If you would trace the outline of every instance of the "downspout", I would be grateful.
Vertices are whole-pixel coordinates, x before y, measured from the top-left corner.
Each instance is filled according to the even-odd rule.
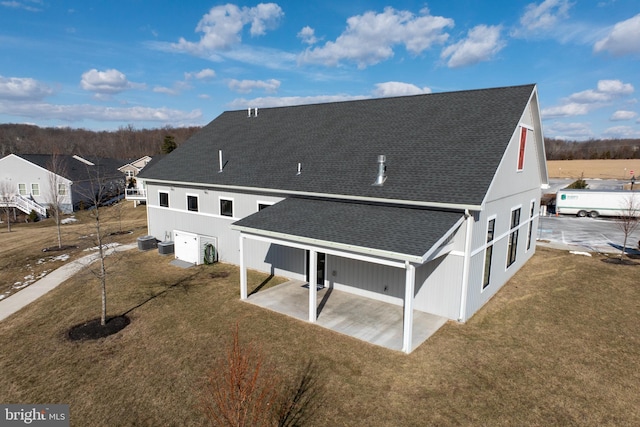
[[[466,226],[465,244],[464,255],[463,268],[461,292],[460,309],[458,321],[462,322],[466,321],[466,311],[469,276],[471,251],[471,238],[472,234],[473,218],[468,209],[465,210]]]

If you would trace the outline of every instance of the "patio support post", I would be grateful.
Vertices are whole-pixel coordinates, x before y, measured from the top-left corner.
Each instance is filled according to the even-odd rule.
[[[317,319],[317,256],[317,252],[313,250],[309,250],[309,266],[308,264],[309,272],[309,322],[315,323]]]
[[[247,272],[245,263],[244,258],[244,251],[243,249],[245,237],[240,233],[239,242],[239,257],[240,263],[239,267],[240,273],[240,288],[241,300],[246,300],[248,296],[247,295]]]
[[[414,291],[415,287],[415,266],[407,261],[405,263],[406,278],[405,283],[404,310],[403,337],[403,346],[402,351],[408,354],[412,351],[413,314]]]
[[[466,228],[465,243],[463,267],[462,277],[460,309],[459,313],[458,322],[466,322],[466,305],[467,305],[470,264],[471,254],[471,243],[472,230],[474,218],[467,209],[465,212],[466,220]]]

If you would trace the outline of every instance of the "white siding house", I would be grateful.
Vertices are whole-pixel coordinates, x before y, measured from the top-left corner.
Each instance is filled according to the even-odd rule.
[[[510,87],[313,105],[225,112],[171,154],[140,173],[146,184],[149,233],[160,240],[174,240],[176,233],[190,233],[216,241],[218,260],[241,265],[240,298],[247,298],[246,269],[253,269],[318,284],[404,307],[403,351],[410,352],[414,309],[464,323],[487,302],[534,253],[541,187],[547,186],[547,173],[536,85]],[[309,286],[309,321],[315,322],[314,287]],[[192,248],[194,261],[200,262],[201,248]]]

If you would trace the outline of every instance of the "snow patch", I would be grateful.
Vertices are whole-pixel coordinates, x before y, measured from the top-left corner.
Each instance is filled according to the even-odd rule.
[[[590,253],[581,251],[569,251],[569,253],[577,255],[581,255],[591,257],[592,255]]]
[[[65,218],[60,221],[61,224],[68,224],[73,223],[79,221],[74,217],[68,217],[70,218]]]

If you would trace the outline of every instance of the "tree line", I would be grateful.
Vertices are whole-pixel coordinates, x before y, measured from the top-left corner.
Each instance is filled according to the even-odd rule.
[[[607,140],[597,139],[585,141],[571,141],[549,138],[545,138],[545,148],[547,160],[572,160],[595,159],[635,159],[640,158],[640,139],[617,139]]]
[[[202,127],[197,126],[176,128],[169,126],[152,129],[137,129],[132,125],[123,126],[114,131],[94,131],[85,129],[40,127],[32,125],[18,124],[0,124],[0,158],[10,154],[64,154],[93,155],[112,158],[133,159],[170,151],[184,142]],[[597,139],[586,141],[572,141],[550,138],[545,138],[546,156],[548,160],[611,159],[621,159],[640,158],[640,139],[619,139],[607,140]]]
[[[113,131],[94,131],[85,129],[40,127],[32,125],[18,124],[0,124],[0,158],[10,154],[50,154],[73,155],[92,155],[102,157],[124,159],[135,159],[148,155],[152,156],[163,152],[163,146],[168,136],[175,142],[175,146],[179,146],[201,128],[196,126],[190,127],[176,128],[168,126],[154,129],[137,129],[132,125],[125,126]]]

